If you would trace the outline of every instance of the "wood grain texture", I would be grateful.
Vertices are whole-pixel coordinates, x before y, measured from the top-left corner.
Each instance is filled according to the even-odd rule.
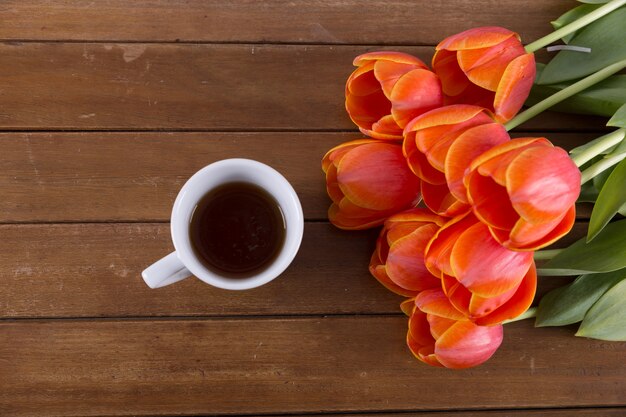
[[[464,410],[449,412],[441,411],[419,412],[383,413],[349,413],[350,417],[623,417],[626,413],[626,409],[622,408],[608,407],[600,408],[574,408],[552,409],[518,410],[493,410],[471,411]],[[334,417],[345,416],[345,414],[323,414],[329,417]],[[289,415],[293,417],[306,417],[305,413],[298,415]],[[269,417],[279,417],[275,415]]]
[[[243,157],[259,160],[280,170],[293,185],[301,200],[306,219],[325,219],[330,200],[327,195],[320,160],[327,150],[342,142],[362,137],[356,133],[132,133],[125,132],[105,133],[64,133],[0,133],[0,187],[3,197],[0,201],[0,222],[119,221],[168,221],[175,198],[183,183],[197,170],[216,160],[233,157]],[[556,144],[570,149],[596,137],[595,133],[559,134],[537,133],[549,137]],[[582,209],[579,216],[588,218],[589,209]]]
[[[456,371],[428,367],[417,362],[405,347],[406,317],[346,317],[335,318],[220,320],[1,322],[0,357],[0,411],[12,416],[165,415],[176,414],[277,413],[388,410],[427,410],[461,408],[560,407],[622,405],[626,391],[626,343],[609,343],[573,337],[571,329],[535,329],[528,323],[516,323],[506,327],[503,345],[489,362],[476,369]]]
[[[73,317],[187,316],[278,315],[301,314],[400,314],[399,303],[404,299],[391,293],[370,276],[367,268],[377,234],[376,230],[361,232],[343,232],[326,223],[307,223],[301,248],[294,262],[282,276],[269,284],[254,290],[235,293],[214,288],[194,278],[156,290],[149,289],[139,275],[145,267],[173,250],[168,224],[78,224],[56,225],[0,225],[0,318]],[[567,278],[553,277],[541,280],[539,295],[566,282]],[[559,245],[567,245],[585,234],[585,224],[578,224],[573,232],[561,241]]]
[[[82,40],[126,41],[263,42],[354,44],[436,44],[444,37],[472,27],[498,25],[519,32],[527,43],[551,31],[549,22],[574,5],[568,0],[549,1],[531,0],[520,2],[512,0],[501,1],[496,5],[489,0],[465,1],[409,1],[351,0],[338,2],[333,0],[297,1],[282,0],[265,2],[253,0],[222,1],[144,0],[131,2],[120,0],[93,1],[41,0],[29,1],[7,0],[0,7],[0,39],[13,40]]]
[[[278,130],[353,130],[354,126],[347,116],[344,107],[344,82],[353,69],[352,61],[355,56],[381,47],[361,46],[151,44],[35,43],[0,43],[0,55],[8,64],[0,80],[0,130],[126,130],[139,129]],[[606,121],[600,118],[544,115],[521,127],[524,129],[601,129]],[[393,49],[416,54],[427,61],[432,54],[432,47],[397,47]]]

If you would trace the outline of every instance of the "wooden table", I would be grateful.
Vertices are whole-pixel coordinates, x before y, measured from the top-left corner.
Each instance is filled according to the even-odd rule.
[[[377,232],[340,232],[326,222],[327,198],[319,160],[336,143],[359,137],[343,109],[343,86],[355,55],[382,48],[411,52],[429,60],[435,44],[445,36],[478,25],[503,25],[519,32],[529,42],[550,31],[548,22],[576,4],[569,0],[384,1],[370,0],[253,1],[115,0],[89,1],[6,0],[0,3],[0,223],[0,416],[117,416],[144,415],[396,413],[411,411],[420,416],[626,416],[626,345],[573,337],[574,328],[534,329],[529,321],[506,325],[504,345],[486,365],[465,371],[434,369],[415,361],[405,346],[406,319],[399,311],[400,298],[390,294],[367,273],[367,264]],[[236,293],[215,289],[193,279],[159,290],[149,290],[140,278],[140,270],[172,250],[168,226],[169,210],[180,187],[193,172],[216,160],[236,156],[257,159],[282,171],[299,193],[307,219],[303,244],[295,262],[281,278],[258,290]],[[545,135],[567,148],[597,136],[603,120],[548,114],[517,129],[516,136]],[[579,224],[566,243],[583,234],[588,210],[581,211]],[[540,285],[540,294],[566,281],[553,279]]]

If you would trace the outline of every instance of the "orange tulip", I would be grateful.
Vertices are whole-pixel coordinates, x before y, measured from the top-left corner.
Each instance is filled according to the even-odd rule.
[[[419,179],[411,172],[402,153],[401,145],[369,139],[362,139],[341,144],[327,152],[322,161],[322,168],[326,175],[327,191],[333,202],[328,212],[329,220],[338,228],[351,230],[364,229],[380,225],[389,216],[417,205],[420,197]]]
[[[494,240],[487,227],[472,214],[469,213],[451,220],[439,230],[426,248],[425,257],[425,264],[432,274],[441,278],[442,288],[452,305],[466,317],[478,325],[492,325],[518,316],[527,310],[531,304],[535,294],[537,277],[532,252],[520,252],[507,249]]]
[[[409,329],[407,335],[407,343],[412,353],[420,360],[430,365],[461,369],[476,366],[486,361],[493,355],[500,345],[503,339],[503,330],[502,325],[488,326],[480,326],[470,321],[451,304],[441,289],[433,289],[421,292],[415,299],[415,305],[409,319]]]
[[[467,174],[464,179],[470,202],[477,217],[488,226],[491,233],[496,240],[509,249],[526,251],[539,249],[552,243],[570,231],[575,221],[575,202],[580,192],[581,173],[564,150],[553,146],[546,138],[519,138],[497,146],[487,151],[473,161]]]
[[[520,109],[528,96],[534,80],[536,71],[534,55],[525,51],[518,34],[500,27],[482,27],[468,30],[444,39],[437,47],[432,63],[435,73],[440,77],[447,104],[454,104],[458,103],[478,105],[489,109],[494,112],[496,120],[503,123],[513,118]]]
[[[371,258],[369,269],[373,276],[386,287],[395,293],[406,296],[414,296],[420,291],[431,288],[441,287],[441,282],[439,278],[434,276],[425,268],[423,255],[426,245],[444,223],[445,219],[420,208],[414,208],[390,217],[386,220],[379,236],[375,250]]]
[[[443,105],[443,95],[439,79],[421,60],[408,54],[382,51],[363,54],[355,58],[353,64],[358,67],[348,78],[345,91],[346,98],[345,107],[351,119],[365,135],[379,139],[402,139],[402,129],[413,118],[429,110]]]
[[[463,183],[463,177],[472,160],[480,154],[496,145],[510,140],[508,134],[502,125],[495,122],[487,110],[478,106],[464,105],[452,105],[432,110],[414,119],[405,127],[404,134],[403,151],[412,170],[422,181],[422,194],[426,205],[435,213],[445,216],[453,216],[469,210],[465,187]]]

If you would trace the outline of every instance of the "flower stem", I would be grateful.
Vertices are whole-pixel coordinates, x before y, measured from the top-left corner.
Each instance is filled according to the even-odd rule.
[[[515,318],[503,321],[503,324],[506,324],[531,318],[536,317],[537,309],[537,307],[531,307],[525,312],[519,316]]]
[[[571,158],[575,164],[579,167],[581,166],[603,152],[620,143],[626,136],[626,128],[621,128],[608,134],[594,140],[591,146],[582,145],[586,148],[578,153],[575,149],[571,151]]]
[[[547,250],[548,249],[544,250],[536,251],[533,256],[535,261],[540,260],[550,260],[563,251],[563,249],[553,249]]]
[[[581,181],[581,185],[584,184],[599,174],[626,158],[626,152],[622,152],[614,155],[609,155],[591,166],[583,171],[582,172]]]
[[[626,67],[626,58],[596,72],[569,86],[534,105],[518,115],[505,124],[507,131],[509,131],[539,114],[545,110],[574,95],[588,88],[618,72]]]
[[[626,4],[626,0],[612,0],[590,13],[561,28],[527,45],[525,48],[526,52],[532,53],[587,25]]]

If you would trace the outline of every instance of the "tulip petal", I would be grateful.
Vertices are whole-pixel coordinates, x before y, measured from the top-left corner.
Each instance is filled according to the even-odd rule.
[[[432,127],[447,125],[454,127],[461,123],[479,116],[482,112],[484,115],[484,109],[476,106],[459,104],[439,108],[432,110],[413,120],[405,127],[405,132],[416,131]],[[490,117],[481,117],[476,124],[483,124],[493,121]]]
[[[504,304],[514,296],[521,284],[521,283],[508,291],[493,297],[482,297],[476,294],[470,293],[471,295],[468,305],[467,304],[468,313],[472,321],[478,324],[478,320],[486,316],[488,316]],[[489,323],[494,324],[499,322],[497,322]],[[484,324],[482,321],[480,324]]]
[[[472,127],[493,122],[483,109],[475,106],[461,105],[454,105],[435,109],[411,121],[405,129],[405,145],[408,140],[414,140],[417,149],[427,157],[429,163],[439,171],[443,172],[446,156],[451,143],[465,130]]]
[[[331,165],[336,165],[350,149],[354,148],[355,146],[367,143],[375,143],[376,141],[369,139],[360,139],[358,140],[348,141],[334,147],[327,152],[324,156],[322,160],[322,168],[325,174]]]
[[[391,113],[399,126],[404,128],[412,119],[428,111],[439,107],[443,105],[443,93],[441,89],[441,84],[438,78],[432,71],[425,69],[415,69],[401,76],[393,88],[390,95],[390,100],[392,104]]]
[[[413,298],[409,298],[400,303],[400,308],[403,313],[408,317],[410,317],[416,307],[415,304],[415,299]]]
[[[512,289],[520,283],[533,261],[533,254],[529,252],[520,252],[512,251],[501,246],[491,235],[487,227],[481,222],[470,227],[460,234],[451,251],[450,262],[453,274],[461,284],[473,293],[483,297],[494,297]]]
[[[434,275],[439,277],[443,274],[454,276],[450,262],[450,258],[453,247],[460,233],[479,221],[470,213],[455,217],[442,226],[428,244],[425,250],[425,263],[428,270]]]
[[[445,292],[451,304],[466,317],[470,317],[470,313],[469,306],[471,302],[472,298],[472,293],[464,287],[464,286],[454,279],[454,283],[450,280],[446,285],[447,289]]]
[[[497,183],[490,177],[481,176],[478,172],[473,172],[469,174],[469,178],[467,192],[469,202],[470,201],[475,214],[481,221],[493,228],[506,230],[510,230],[515,224],[519,218],[519,216],[512,206],[505,188]]]
[[[379,139],[402,139],[402,130],[397,124],[392,115],[385,115],[380,119],[376,122],[372,124],[372,126],[370,134],[375,135],[380,135]]]
[[[409,235],[398,240],[390,247],[386,263],[386,272],[390,279],[397,285],[402,288],[412,291],[421,291],[440,286],[440,280],[432,275],[425,267],[423,256],[425,246],[439,228],[433,224],[427,224],[416,229]]]
[[[434,339],[430,332],[430,328],[428,324],[426,313],[421,311],[417,308],[415,308],[409,319],[409,332],[413,340],[422,347],[434,343]]]
[[[353,61],[353,65],[357,66],[366,65],[370,61],[385,60],[398,63],[415,65],[421,67],[426,68],[425,63],[416,57],[405,53],[392,51],[376,51],[374,52],[370,52],[357,56]]]
[[[422,195],[424,202],[429,209],[441,216],[454,217],[471,209],[469,205],[458,200],[451,194],[446,184],[435,185],[424,182],[422,184]]]
[[[431,334],[435,340],[442,336],[447,330],[457,322],[457,320],[447,318],[427,313],[427,319],[430,329]]]
[[[414,133],[410,132],[405,138],[403,145],[403,153],[412,172],[424,182],[427,182],[433,184],[445,184],[445,176],[443,172],[436,169],[432,166],[424,154],[415,146]]]
[[[407,297],[413,297],[417,295],[417,291],[408,290],[394,283],[389,277],[387,273],[385,265],[377,265],[371,263],[369,269],[371,274],[375,278],[386,288],[393,293]],[[373,254],[371,262],[375,262],[374,256]]]
[[[510,62],[521,55],[525,54],[525,51],[519,40],[515,37],[511,37],[496,45],[486,48],[459,50],[457,54],[459,65],[471,82],[485,89],[496,92],[500,81]]]
[[[378,81],[384,92],[387,98],[391,98],[391,93],[395,85],[401,76],[417,68],[424,68],[414,64],[398,63],[393,61],[383,60],[379,60],[375,62],[374,71],[375,77]]]
[[[435,355],[441,364],[449,368],[461,369],[479,365],[489,359],[495,352],[500,345],[503,339],[503,329],[501,325],[491,326],[479,326],[469,321],[459,321],[449,328],[435,343]]]
[[[499,144],[510,140],[509,136],[505,128],[501,124],[495,123],[491,123],[473,127],[466,130],[451,144],[446,157],[444,170],[449,190],[456,199],[467,204],[467,191],[463,182],[464,175],[468,171],[472,161],[484,152]]]
[[[407,333],[407,344],[409,348],[415,357],[421,361],[429,365],[438,367],[442,367],[442,366],[437,359],[434,353],[434,339],[430,336],[431,341],[426,345],[421,344],[418,340],[414,338],[410,330]],[[428,325],[426,321],[425,317],[423,319],[424,325],[427,329]],[[418,320],[422,321],[422,317]]]
[[[370,95],[363,96],[359,96],[351,94],[347,94],[345,104],[346,110],[351,119],[357,126],[368,129],[371,129],[372,124],[376,123],[383,117],[390,114],[391,110],[391,104],[384,94],[382,90],[378,90]]]
[[[452,320],[461,320],[465,318],[463,314],[454,307],[441,289],[430,289],[421,292],[416,296],[415,301],[416,306],[422,311],[428,314]]]
[[[350,94],[357,96],[368,96],[381,90],[381,86],[374,73],[375,63],[371,62],[354,70],[346,82],[346,95]]]
[[[432,336],[430,330],[430,326],[428,322],[426,313],[422,312],[416,307],[409,318],[408,327],[408,339],[410,339],[410,344],[409,346],[417,358],[420,359],[419,351],[424,348],[430,347],[431,354],[434,350],[434,346],[435,340]]]
[[[337,182],[337,174],[336,166],[332,163],[326,167],[326,186],[327,192],[332,201],[337,204],[344,198],[343,192],[341,191]]]
[[[414,209],[409,209],[391,216],[386,222],[385,228],[386,227],[390,229],[398,224],[413,223],[413,224],[420,223],[433,223],[441,227],[447,220],[423,208],[412,208]]]
[[[457,96],[464,92],[469,87],[470,82],[465,74],[461,69],[457,60],[456,52],[444,50],[440,50],[435,52],[432,62],[433,70],[441,80],[443,93],[448,96]]]
[[[491,325],[499,323],[505,320],[509,320],[519,316],[527,310],[532,304],[536,292],[537,282],[537,276],[534,262],[512,297],[502,305],[495,310],[490,314],[475,320],[475,323],[481,325]]]
[[[504,123],[513,118],[519,111],[528,97],[536,75],[536,67],[534,55],[531,53],[520,56],[511,61],[501,78],[497,88],[494,100],[494,109],[497,121]]]
[[[507,154],[511,153],[514,157],[516,154],[513,150],[518,152],[530,146],[542,146],[546,145],[553,146],[546,138],[516,138],[496,146],[485,152],[478,157],[474,159],[470,167],[471,170],[480,169],[484,169],[488,162],[493,160],[497,162],[501,158],[509,157]],[[492,169],[490,169],[485,172],[481,171],[481,175],[490,175],[499,181],[500,175]],[[494,166],[498,167],[502,166],[505,171],[508,166],[508,162],[503,164],[497,164]],[[504,181],[500,183],[504,186]]]
[[[581,174],[567,153],[563,149],[550,146],[528,148],[518,154],[509,166],[506,172],[507,190],[513,206],[522,218],[532,223],[542,223],[567,211],[575,202],[579,195]]]
[[[494,107],[493,103],[495,96],[495,92],[488,90],[474,84],[470,83],[468,87],[460,94],[453,97],[449,97],[445,104],[454,104],[463,103],[465,104],[483,107],[487,111],[493,115]]]
[[[523,236],[528,240],[522,240],[522,236],[521,231],[528,227],[527,223],[522,219],[518,222],[511,232],[508,240],[502,242],[502,244],[511,249],[516,250],[537,250],[550,245],[568,233],[575,223],[575,205],[572,205],[557,225],[552,230],[544,229],[544,235],[532,241],[528,236]]]
[[[492,26],[490,27],[483,27],[473,28],[451,36],[445,39],[438,44],[436,48],[437,51],[445,49],[452,51],[471,49],[485,48],[499,44],[512,37],[519,37],[516,33],[501,27]]]
[[[360,207],[375,210],[400,210],[406,208],[417,200],[419,193],[419,180],[410,170],[402,153],[402,148],[395,144],[379,142],[366,144],[354,148],[343,157],[339,163],[337,171],[337,177],[339,185],[344,194],[351,202]]]
[[[377,139],[391,141],[398,141],[402,139],[401,129],[399,127],[397,133],[383,133],[370,129],[359,127],[359,131],[365,135],[372,138]]]
[[[365,209],[354,204],[348,198],[344,197],[338,204],[332,204],[328,212],[330,221],[337,226],[343,229],[356,230],[377,226],[384,223],[385,218],[392,213],[388,211],[381,211]]]

